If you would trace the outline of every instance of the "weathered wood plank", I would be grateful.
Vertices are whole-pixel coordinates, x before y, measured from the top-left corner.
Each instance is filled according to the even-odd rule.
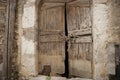
[[[77,60],[75,59],[79,60],[79,59],[91,61],[92,57],[92,43],[80,43],[78,44],[71,44],[71,46],[69,50],[69,58],[73,60]],[[88,58],[89,58],[89,59],[88,60]]]
[[[7,8],[5,6],[1,7],[0,5],[0,10],[5,10]]]
[[[58,8],[46,9],[40,13],[43,14],[40,16],[42,16],[40,21],[43,21],[39,23],[41,23],[40,26],[41,26],[40,29],[41,32],[46,31],[60,31],[58,30],[64,31],[64,7],[56,7]]]
[[[90,7],[89,8],[83,7],[77,7],[71,6],[67,6],[67,16],[68,28],[68,32],[70,35],[73,34],[78,35],[91,34],[92,30],[91,29],[91,24],[92,26],[91,21],[91,16],[90,18],[91,14]]]
[[[0,0],[0,6],[5,7],[7,4],[7,0]]]
[[[72,4],[76,5],[74,4],[78,3],[88,3],[88,5],[90,0],[74,0],[70,2],[67,3]]]
[[[11,59],[12,48],[13,50],[12,45],[13,47],[13,36],[14,32],[15,18],[15,12],[16,0],[7,0],[7,14],[6,12],[7,15],[6,20],[5,35],[5,50],[4,54],[5,52],[4,57],[4,69],[3,73],[4,75],[4,79],[8,80],[9,78],[10,80],[11,74],[11,66],[12,68]]]
[[[5,44],[4,40],[5,42],[5,37],[4,39],[5,33],[5,20],[6,16],[5,18],[6,13],[5,6],[1,6],[0,4],[0,80],[2,80],[3,76],[3,67],[4,59],[3,61],[4,54]]]
[[[86,28],[88,29],[77,30],[73,30],[68,32],[69,36],[70,36],[73,35],[71,36],[83,35],[92,34],[92,29],[90,28]]]
[[[92,78],[92,69],[91,65],[92,61],[92,28],[91,19],[90,15],[91,17],[90,5],[89,0],[77,0],[72,2],[71,2],[67,4],[67,14],[68,30],[68,36],[71,37],[69,44],[70,45],[68,51],[69,49],[69,70],[70,76],[82,77],[87,78]],[[82,7],[81,5],[82,3]],[[87,6],[89,7],[86,7]]]
[[[76,30],[77,29],[76,26],[77,26],[76,23],[77,23],[75,13],[76,12],[75,7],[71,7],[67,6],[67,19],[68,31]]]
[[[73,1],[71,0],[44,0],[44,2],[55,3],[63,3]]]
[[[76,38],[71,39],[72,43],[76,44],[79,43],[92,43],[92,37],[90,36],[79,36]]]
[[[53,7],[57,8],[55,7],[60,7],[66,5],[63,3],[50,3],[44,2],[46,3],[43,3],[41,10],[55,8]]]
[[[45,36],[40,36],[40,42],[65,42],[65,37],[64,37],[60,35],[47,35]]]
[[[91,78],[92,74],[91,76],[92,71],[91,66],[92,54],[91,49],[92,51],[91,46],[92,48],[91,43],[82,43],[80,44],[71,44],[71,48],[68,50],[70,50],[69,53],[69,66],[70,76],[74,76],[87,78]]]
[[[40,29],[39,32],[39,68],[40,66],[39,71],[42,75],[43,69],[45,72],[44,67],[45,65],[49,65],[51,67],[51,71],[50,73],[55,75],[55,74],[59,73],[60,74],[64,73],[65,69],[64,61],[65,57],[65,43],[63,39],[61,38],[65,35],[64,28],[64,7],[63,3],[46,3],[42,5],[42,10],[40,10],[39,16],[40,14],[39,21],[40,24],[39,29]]]
[[[54,34],[59,35],[63,35],[64,37],[65,32],[62,30],[58,30],[52,31],[53,30],[49,31],[42,31],[40,32],[40,36],[47,35],[56,35]]]
[[[76,0],[74,1],[68,2],[67,5],[70,6],[68,5],[73,6],[77,6],[81,7],[83,6],[86,7],[84,6],[88,7],[91,5],[89,3],[91,2],[88,0]]]
[[[65,45],[65,43],[41,43],[40,46],[39,62],[40,72],[41,73],[44,67],[44,65],[50,65],[51,67],[51,74],[55,74],[60,73],[58,74],[64,73],[65,67],[64,63],[65,53],[64,55],[65,51],[64,48],[66,47],[62,45]]]
[[[65,54],[61,52],[65,52],[64,51],[64,49],[62,48],[65,48],[64,45],[66,43],[62,42],[57,43],[59,42],[52,42],[50,43],[41,43],[40,46],[40,50],[39,48],[40,52],[40,56],[41,54],[46,55],[50,55],[48,56],[52,55],[55,56],[56,55],[60,55],[64,57]],[[63,50],[63,51],[62,51],[62,50]]]

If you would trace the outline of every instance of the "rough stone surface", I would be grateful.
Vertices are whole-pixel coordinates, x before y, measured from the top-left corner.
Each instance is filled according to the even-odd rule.
[[[18,47],[20,55],[19,53],[18,57],[19,55],[18,60],[21,60],[17,63],[19,64],[20,74],[24,76],[35,75],[36,75],[36,69],[35,54],[36,54],[35,51],[35,22],[36,20],[35,15],[36,17],[35,8],[35,0],[19,0],[18,16],[18,20],[19,34],[19,45]]]
[[[109,80],[109,75],[111,74],[115,74],[115,66],[114,59],[115,53],[112,51],[114,51],[114,47],[108,44],[120,44],[120,0],[101,0],[104,2],[96,2],[99,0],[93,0],[93,39],[93,67],[94,65],[93,70],[94,71],[93,76],[94,80]],[[23,1],[21,9],[19,9],[20,11],[18,16],[19,16],[19,38],[19,43],[18,41],[19,47],[19,57],[20,71],[22,75],[26,76],[37,75],[37,59],[36,55],[38,54],[36,51],[36,37],[37,39],[36,32],[37,32],[36,27],[36,19],[37,19],[36,15],[35,0],[26,0],[24,1]],[[43,80],[47,78],[45,77],[38,77],[34,78],[31,78],[31,80]],[[64,77],[63,80],[66,80]],[[78,80],[82,80],[80,79],[75,79]],[[59,78],[55,79],[58,80],[58,79]],[[23,0],[19,0],[21,1]],[[55,80],[54,78],[53,80]],[[61,78],[60,80],[62,80]],[[73,80],[75,80],[74,78]],[[108,53],[109,52],[111,53]]]
[[[93,53],[94,69],[94,80],[109,80],[109,74],[114,74],[114,62],[111,64],[107,61],[111,60],[109,59],[110,55],[108,52],[112,48],[109,48],[111,43],[115,44],[115,43],[119,44],[120,42],[120,21],[119,23],[120,15],[120,11],[119,7],[120,9],[120,3],[119,5],[120,1],[118,0],[108,0],[107,3],[96,3],[95,4],[96,0],[94,0],[93,5],[93,40],[94,46],[92,47],[94,47],[93,51],[94,55]],[[113,69],[113,71],[109,71],[112,69]],[[111,66],[108,67],[108,65],[111,65]],[[113,67],[111,67],[112,65]],[[115,56],[115,53],[114,54]]]

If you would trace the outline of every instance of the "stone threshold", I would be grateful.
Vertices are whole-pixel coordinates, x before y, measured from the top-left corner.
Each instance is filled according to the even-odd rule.
[[[40,76],[34,77],[30,77],[30,79],[28,80],[93,80],[91,79],[79,78],[72,78],[68,79],[64,77],[55,77],[51,76],[53,77],[49,77],[41,75]]]

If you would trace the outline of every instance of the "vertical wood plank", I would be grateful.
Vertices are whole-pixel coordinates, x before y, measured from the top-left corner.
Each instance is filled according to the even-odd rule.
[[[65,68],[64,64],[65,52],[65,41],[63,40],[62,39],[65,34],[64,33],[64,8],[62,4],[62,7],[60,2],[60,4],[58,3],[50,3],[53,4],[54,5],[48,5],[49,3],[45,3],[42,5],[46,4],[46,6],[42,6],[41,8],[43,9],[40,11],[42,13],[38,15],[42,16],[41,17],[41,19],[39,19],[39,23],[41,23],[39,27],[41,30],[40,29],[39,40],[39,47],[40,45],[39,52],[40,50],[39,55],[39,68],[40,68],[39,70],[40,74],[43,74],[45,70],[44,71],[44,66],[47,65],[49,65],[51,68],[51,74],[53,75],[57,75],[57,73],[62,74],[64,73],[64,68]]]
[[[70,76],[74,76],[88,78],[92,78],[92,69],[91,65],[92,61],[92,48],[91,47],[92,41],[91,37],[92,35],[90,27],[91,28],[90,10],[90,6],[89,8],[88,5],[89,1],[89,0],[88,1],[88,2],[87,2],[83,4],[82,5],[82,1],[74,1],[67,4],[67,14],[68,30],[69,35],[72,39],[71,40],[72,44],[70,48],[69,55],[69,64]],[[89,33],[89,37],[88,35]],[[82,38],[83,37],[85,38]]]
[[[4,55],[5,43],[5,37],[4,39],[5,33],[5,27],[6,21],[5,23],[6,15],[6,1],[4,2],[0,2],[0,80],[3,79],[4,74],[3,76],[4,69],[3,71],[4,66],[3,65],[4,61],[4,57],[5,53]]]
[[[7,12],[6,23],[6,27],[5,31],[6,29],[5,34],[6,32],[5,39],[5,47],[4,62],[4,74],[3,72],[4,76],[4,80],[6,80],[10,79],[11,75],[11,65],[12,67],[11,61],[12,53],[13,39],[14,33],[13,35],[14,31],[14,27],[15,23],[14,24],[15,20],[15,12],[16,0],[7,0]]]
[[[9,29],[9,16],[10,8],[10,4],[9,0],[7,0],[7,9],[6,13],[7,17],[6,15],[6,21],[5,34],[5,51],[4,49],[5,52],[3,56],[3,60],[4,66],[3,64],[4,68],[3,66],[4,70],[3,75],[4,76],[3,80],[6,80],[8,77],[8,35],[9,31],[8,33]]]

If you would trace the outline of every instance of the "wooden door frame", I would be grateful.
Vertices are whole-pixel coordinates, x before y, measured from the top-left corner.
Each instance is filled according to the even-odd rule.
[[[12,49],[13,51],[12,47],[13,49],[13,37],[14,33],[15,19],[15,14],[16,0],[7,0],[7,3],[6,16],[5,31],[5,47],[4,51],[5,51],[3,55],[3,80],[9,80],[11,75],[10,76],[11,72],[11,64],[12,66],[11,61]]]

